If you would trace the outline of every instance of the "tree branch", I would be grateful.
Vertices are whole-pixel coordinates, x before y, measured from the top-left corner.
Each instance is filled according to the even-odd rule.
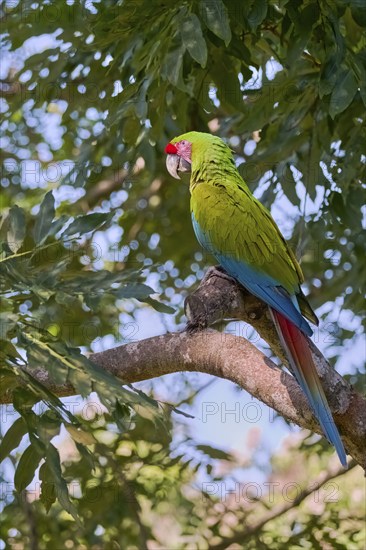
[[[224,538],[220,543],[210,546],[210,550],[226,550],[232,545],[237,544],[242,548],[243,542],[249,537],[253,537],[253,535],[258,535],[264,526],[271,520],[276,519],[290,510],[292,510],[301,504],[308,496],[317,491],[324,485],[331,480],[345,474],[347,470],[340,466],[334,471],[323,471],[318,477],[315,483],[311,483],[311,487],[305,489],[298,495],[296,499],[272,507],[261,519],[254,521],[251,525],[247,525],[243,531],[236,533],[231,537]],[[349,470],[356,466],[356,462],[353,461],[349,463]],[[257,510],[257,505],[260,503],[256,503],[256,512]]]
[[[304,395],[294,378],[275,364],[246,339],[232,334],[223,333],[204,328],[224,318],[241,319],[250,323],[269,344],[278,356],[283,356],[274,327],[267,313],[267,308],[261,301],[250,295],[239,285],[219,269],[211,268],[199,287],[186,301],[186,311],[188,319],[187,331],[150,338],[91,355],[90,359],[125,383],[131,383],[182,371],[197,371],[230,380],[243,388],[291,422],[315,432],[322,433]],[[314,345],[309,341],[316,365],[336,423],[344,441],[347,452],[364,468],[366,468],[366,400],[330,366]],[[76,393],[70,384],[56,386],[45,368],[31,370],[32,375],[60,397]],[[10,402],[11,396],[2,396],[1,403]]]

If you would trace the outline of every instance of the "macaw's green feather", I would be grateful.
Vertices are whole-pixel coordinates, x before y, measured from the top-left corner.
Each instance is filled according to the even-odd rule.
[[[223,253],[238,260],[244,260],[255,269],[268,275],[275,280],[291,294],[298,292],[299,284],[302,280],[302,275],[300,267],[288,248],[287,244],[281,236],[268,212],[240,183],[224,177],[217,184],[214,180],[211,184],[203,183],[193,189],[191,200],[191,207],[195,217],[204,232],[209,235],[214,248]]]

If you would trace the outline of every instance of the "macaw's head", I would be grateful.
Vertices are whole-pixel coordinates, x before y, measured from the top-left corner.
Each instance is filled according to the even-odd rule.
[[[230,150],[219,137],[206,133],[192,131],[181,135],[170,141],[164,150],[167,155],[166,163],[167,169],[171,176],[180,180],[180,173],[194,172],[202,163],[211,161],[218,162],[220,155],[220,150],[225,149],[231,154]]]

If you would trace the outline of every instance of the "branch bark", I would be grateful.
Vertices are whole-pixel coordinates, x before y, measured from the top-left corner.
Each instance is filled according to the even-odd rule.
[[[125,383],[131,383],[182,371],[197,371],[230,380],[243,388],[291,422],[315,432],[322,433],[304,395],[293,377],[274,363],[245,338],[231,334],[218,332],[206,327],[224,319],[239,319],[250,323],[269,344],[274,352],[283,360],[283,355],[276,332],[268,313],[267,308],[262,302],[246,292],[243,288],[219,269],[211,268],[197,290],[186,300],[187,330],[181,333],[173,333],[147,339],[90,355],[90,359]],[[344,441],[347,452],[366,470],[366,400],[330,366],[313,343],[308,340],[336,423]],[[69,384],[58,386],[53,383],[46,369],[40,368],[31,372],[35,377],[58,396],[75,395],[75,389]],[[3,397],[1,402],[9,402],[11,396]]]

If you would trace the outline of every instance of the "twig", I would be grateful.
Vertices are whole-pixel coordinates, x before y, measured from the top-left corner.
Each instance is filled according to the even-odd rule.
[[[225,550],[234,544],[242,544],[249,536],[257,535],[268,522],[278,518],[287,512],[297,507],[310,495],[321,488],[326,483],[335,478],[343,475],[357,465],[356,461],[351,461],[348,466],[348,470],[344,470],[341,466],[335,472],[323,471],[316,480],[315,484],[308,488],[303,490],[295,499],[272,507],[265,516],[251,525],[246,527],[241,533],[236,533],[234,536],[225,538],[218,544],[210,546],[210,550]],[[259,503],[259,501],[256,505],[256,510]]]

